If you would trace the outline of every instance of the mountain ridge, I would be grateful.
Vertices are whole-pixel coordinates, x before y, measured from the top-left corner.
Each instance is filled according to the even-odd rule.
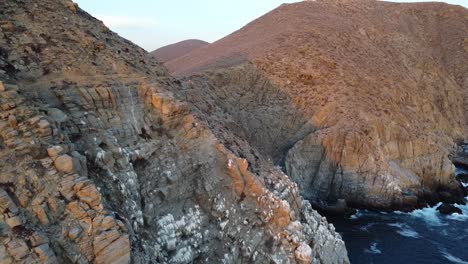
[[[197,49],[210,44],[208,42],[196,39],[189,39],[182,41],[164,46],[155,50],[149,53],[151,54],[149,55],[157,59],[161,62],[165,63],[172,60],[185,55],[190,52]]]

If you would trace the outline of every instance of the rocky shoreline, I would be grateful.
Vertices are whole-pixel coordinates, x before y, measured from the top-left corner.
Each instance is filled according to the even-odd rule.
[[[455,213],[462,214],[462,211],[453,205],[466,205],[467,201],[466,198],[468,195],[468,174],[462,173],[454,173],[454,178],[458,181],[459,187],[452,190],[446,190],[442,189],[437,192],[419,198],[415,204],[407,204],[402,207],[388,208],[371,208],[358,205],[348,205],[344,199],[341,199],[334,203],[329,203],[322,201],[311,201],[312,207],[323,215],[335,217],[340,216],[348,217],[356,213],[356,211],[364,209],[377,212],[392,212],[397,211],[406,212],[410,212],[415,210],[434,206],[440,203],[443,203],[436,209],[443,214],[450,214]],[[464,142],[463,144],[459,144],[452,156],[453,162],[457,169],[468,169],[468,145]]]

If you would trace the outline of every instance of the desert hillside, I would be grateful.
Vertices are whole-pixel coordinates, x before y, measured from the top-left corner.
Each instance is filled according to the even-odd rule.
[[[443,199],[462,199],[460,188],[453,176],[453,165],[448,156],[455,151],[457,141],[467,138],[468,44],[468,10],[462,7],[439,3],[402,4],[378,1],[328,1],[324,0],[285,4],[230,35],[220,40],[167,63],[169,70],[176,75],[185,77],[193,108],[213,114],[212,103],[222,110],[218,115],[230,115],[236,124],[226,123],[247,138],[249,142],[277,164],[299,185],[302,195],[318,204],[325,200],[331,203],[344,199],[355,206],[385,209],[421,206],[428,202]]]
[[[201,40],[191,39],[189,40],[185,40],[180,42],[165,46],[151,52],[150,53],[151,56],[164,63],[174,59],[176,59],[196,49],[200,48],[209,44],[209,43]]]
[[[192,110],[177,92],[182,90],[181,82],[170,76],[164,66],[149,56],[147,52],[109,30],[99,21],[68,0],[17,0],[0,2],[0,263],[272,263],[349,263],[345,246],[339,234],[300,195],[296,185],[244,139],[227,130],[208,125],[209,116]]]

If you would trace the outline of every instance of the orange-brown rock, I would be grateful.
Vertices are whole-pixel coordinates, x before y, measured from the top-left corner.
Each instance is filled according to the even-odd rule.
[[[136,263],[249,262],[252,258],[261,264],[275,258],[278,262],[297,263],[295,252],[301,243],[311,245],[312,259],[332,263],[349,263],[344,243],[338,233],[300,196],[296,185],[236,131],[234,125],[226,127],[217,118],[191,107],[185,98],[185,86],[178,80],[170,76],[165,68],[145,51],[114,33],[97,20],[68,0],[20,1],[0,1],[2,17],[0,36],[0,78],[6,89],[0,92],[0,200],[0,222],[20,215],[23,224],[2,229],[0,239],[0,261],[9,263],[16,258],[25,263],[66,262],[87,263]],[[8,117],[13,114],[18,124],[10,127]],[[10,245],[10,241],[23,241]]]
[[[98,253],[97,252],[96,263],[103,264],[109,264],[113,263],[124,264],[130,263],[131,258],[130,257],[130,248],[129,237],[126,235],[119,238],[108,245]]]
[[[76,194],[81,201],[88,204],[88,205],[92,207],[97,206],[101,203],[101,197],[99,193],[94,185],[87,185],[76,193]]]
[[[64,0],[63,2],[66,7],[71,11],[74,13],[76,13],[78,8],[78,4],[77,4],[70,0]]]
[[[36,215],[36,216],[40,223],[46,225],[50,223],[50,222],[46,209],[47,208],[45,204],[40,204],[42,205],[34,205],[32,209]]]
[[[120,233],[116,230],[109,230],[111,231],[104,232],[97,236],[96,237],[93,242],[93,246],[95,255],[97,255],[105,248],[115,241],[120,238]]]
[[[86,211],[83,207],[81,203],[78,201],[73,201],[67,205],[67,209],[75,218],[80,219],[86,216]]]
[[[59,155],[64,153],[64,148],[61,146],[53,146],[47,149],[47,154],[48,152],[49,157],[54,158],[54,159],[59,156]]]
[[[10,228],[14,228],[18,226],[20,226],[24,223],[23,222],[20,216],[12,216],[14,217],[10,217],[5,220],[5,221]]]
[[[72,173],[74,170],[73,158],[66,154],[65,154],[58,157],[54,160],[54,165],[57,170],[61,172],[68,173]]]
[[[454,151],[457,140],[467,138],[466,97],[467,92],[468,54],[463,50],[467,33],[467,8],[439,3],[398,4],[380,1],[334,1],[316,0],[283,5],[225,38],[166,63],[174,74],[186,77],[187,97],[194,108],[223,120],[221,116],[230,115],[222,121],[225,127],[231,127],[278,164],[283,165],[287,174],[298,183],[304,196],[313,201],[325,200],[332,203],[343,197],[350,204],[383,209],[412,208],[444,197],[437,193],[442,190],[451,192],[455,200],[462,200],[462,193],[453,176],[453,167],[448,156]]]

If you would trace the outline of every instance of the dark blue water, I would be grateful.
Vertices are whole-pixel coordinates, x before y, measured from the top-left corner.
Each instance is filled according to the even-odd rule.
[[[341,234],[346,244],[351,264],[362,264],[373,263],[377,264],[394,263],[404,264],[408,263],[421,264],[453,263],[468,264],[468,205],[462,206],[456,206],[463,210],[464,215],[454,214],[448,216],[442,215],[436,210],[437,206],[418,210],[408,213],[397,212],[389,213],[384,213],[365,211],[359,211],[350,218],[346,219],[341,218],[329,219]]]

